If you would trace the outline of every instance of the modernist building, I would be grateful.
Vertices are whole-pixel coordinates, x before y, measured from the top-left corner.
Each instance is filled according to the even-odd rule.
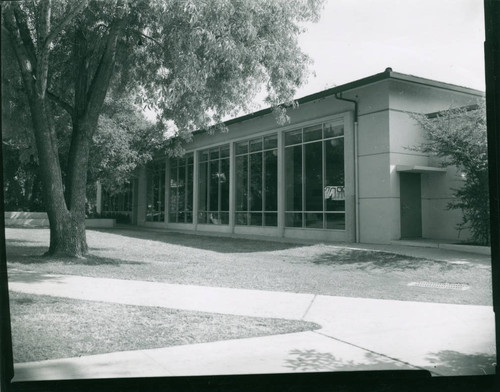
[[[455,167],[443,169],[435,159],[410,148],[423,142],[423,133],[410,113],[433,113],[455,107],[473,105],[484,94],[480,91],[398,73],[388,68],[384,72],[299,99],[297,108],[287,110],[291,121],[280,127],[269,108],[226,122],[229,132],[212,135],[202,132],[195,133],[184,157],[172,159],[160,158],[140,169],[133,191],[133,220],[137,225],[180,230],[226,233],[254,236],[315,239],[321,241],[384,243],[403,238],[465,239],[468,233],[458,233],[455,226],[461,219],[459,211],[448,211],[446,206],[451,197],[451,188],[459,187],[462,179]]]

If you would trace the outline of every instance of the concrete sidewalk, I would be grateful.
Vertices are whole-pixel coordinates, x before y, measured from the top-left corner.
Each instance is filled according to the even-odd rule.
[[[75,358],[16,364],[14,381],[84,378],[202,375],[211,374],[276,373],[306,371],[408,369],[414,368],[430,370],[433,375],[467,375],[490,374],[494,371],[495,354],[494,315],[492,307],[353,298],[305,294],[169,284],[165,283],[55,275],[46,275],[12,271],[9,275],[9,289],[20,292],[143,306],[152,306],[238,315],[305,320],[320,324],[322,328],[315,331],[155,349],[114,353]]]

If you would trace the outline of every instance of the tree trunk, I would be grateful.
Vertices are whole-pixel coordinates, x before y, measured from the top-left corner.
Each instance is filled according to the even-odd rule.
[[[62,107],[69,112],[73,121],[73,128],[68,165],[66,189],[63,184],[58,153],[58,142],[47,92],[50,48],[53,41],[71,21],[86,5],[86,0],[71,9],[56,28],[51,28],[51,1],[40,3],[37,15],[37,46],[33,43],[29,30],[26,13],[16,4],[6,7],[3,16],[5,28],[2,24],[2,30],[7,31],[16,55],[31,113],[39,161],[40,175],[42,181],[43,197],[50,224],[50,246],[46,255],[56,255],[81,257],[86,255],[88,251],[85,229],[85,212],[87,172],[90,140],[95,129],[113,72],[118,38],[124,23],[122,18],[125,8],[120,1],[118,5],[119,15],[111,24],[105,47],[89,87],[87,82],[88,72],[88,63],[85,34],[78,28],[75,37],[75,58],[77,67],[75,82],[75,108],[65,103]]]
[[[55,220],[49,218],[50,226],[50,246],[46,256],[60,256],[83,257],[87,254],[88,250],[86,239],[85,224],[85,220],[75,216],[75,214],[69,213],[57,213],[54,215],[59,215],[64,217]]]
[[[88,251],[85,229],[85,201],[82,206],[78,205],[70,210],[65,202],[64,189],[57,152],[52,144],[51,131],[51,125],[47,118],[52,113],[47,113],[45,102],[37,99],[31,106],[31,110],[40,165],[40,174],[42,181],[43,197],[49,220],[50,230],[50,245],[46,256],[59,256],[84,257]]]

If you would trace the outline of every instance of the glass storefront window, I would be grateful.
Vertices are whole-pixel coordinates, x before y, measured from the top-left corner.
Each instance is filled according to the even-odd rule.
[[[101,193],[102,197],[102,202],[101,217],[108,218],[115,218],[120,223],[130,223],[133,209],[133,185],[132,182],[124,185],[120,191],[114,192],[109,192],[103,188]]]
[[[344,162],[344,128],[342,123],[336,122],[329,122],[285,133],[285,227],[294,227],[345,230],[345,196],[344,187],[345,183]]]
[[[298,129],[300,130],[296,130],[285,133],[285,145],[288,146],[290,145],[302,143],[302,129]]]
[[[235,162],[236,191],[235,220],[235,225],[270,226],[277,226],[277,134],[256,138],[249,141],[239,142],[235,144],[236,157]]]
[[[147,202],[146,221],[151,222],[165,222],[165,216],[165,161],[155,161],[147,165],[147,187],[146,198]]]
[[[290,147],[285,149],[285,199],[286,197],[285,207],[286,211],[302,211],[302,182],[303,178],[302,167],[302,145]]]
[[[169,196],[169,222],[174,223],[192,223],[193,193],[193,155],[192,153],[180,158],[174,158],[170,159],[170,173]]]
[[[198,186],[199,190],[198,195],[198,222],[208,224],[229,224],[229,145],[225,145],[208,150],[200,151],[200,156]]]

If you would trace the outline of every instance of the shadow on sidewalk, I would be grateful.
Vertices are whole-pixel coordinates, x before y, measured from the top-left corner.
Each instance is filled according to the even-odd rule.
[[[430,362],[434,364],[434,371],[440,374],[453,375],[465,375],[463,374],[480,375],[495,374],[495,367],[496,359],[495,355],[491,355],[482,353],[470,354],[466,354],[451,350],[445,350],[435,353],[430,353],[426,359]],[[474,373],[471,373],[471,369],[475,369]]]
[[[386,359],[382,356],[378,356],[370,352],[365,353],[362,361],[355,361],[338,358],[329,352],[320,352],[314,349],[304,350],[298,350],[296,349],[289,352],[289,358],[285,360],[285,367],[289,368],[293,371],[297,371],[302,372],[307,371],[311,372],[330,371],[353,370],[374,370],[383,368],[403,368],[407,369],[409,366],[403,363]]]

